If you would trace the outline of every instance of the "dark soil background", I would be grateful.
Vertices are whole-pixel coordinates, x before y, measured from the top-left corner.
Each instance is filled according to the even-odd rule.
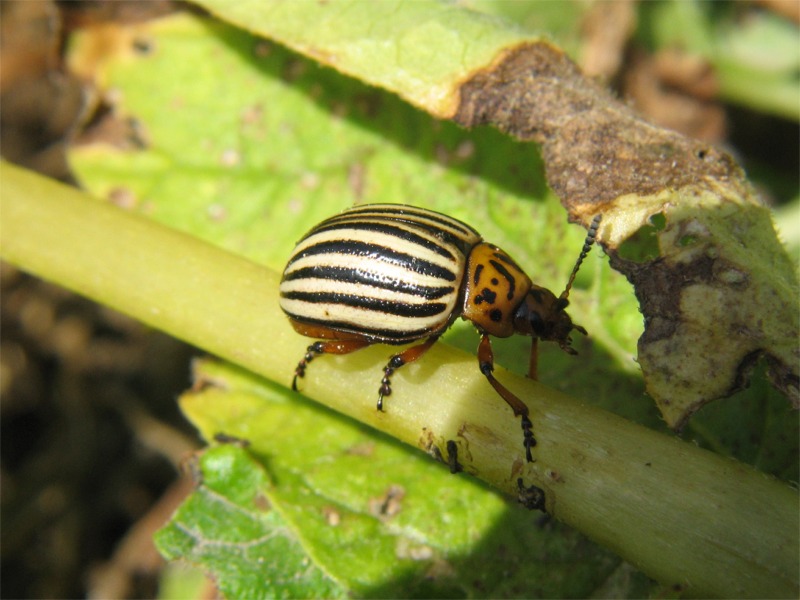
[[[0,357],[1,361],[0,448],[2,484],[2,598],[84,597],[155,597],[162,562],[151,541],[153,532],[163,524],[191,487],[179,475],[181,461],[202,444],[177,408],[176,397],[191,385],[190,362],[200,351],[79,296],[25,274],[4,262],[0,268]],[[77,133],[75,124],[83,120],[85,85],[67,73],[61,59],[65,41],[73,29],[104,20],[134,20],[148,18],[175,9],[166,2],[94,2],[0,1],[2,69],[0,79],[0,150],[5,159],[71,183],[64,150]]]
[[[101,306],[25,274],[5,263],[0,265],[0,472],[2,521],[0,591],[3,598],[67,597],[155,597],[162,563],[150,539],[192,487],[180,474],[180,463],[202,444],[177,408],[175,398],[191,385],[191,360],[201,352]],[[63,62],[63,49],[72,30],[102,21],[136,21],[187,8],[167,0],[104,2],[96,1],[0,1],[0,152],[5,159],[71,183],[64,150],[79,133],[77,124],[92,121],[84,112],[86,85],[69,74]],[[716,98],[713,72],[677,53],[650,55],[630,42],[630,27],[619,27],[631,18],[632,4],[612,2],[616,17],[585,28],[598,63],[591,66],[653,121],[721,146],[734,153],[752,174],[769,204],[780,204],[798,193],[800,135],[797,124],[726,105]],[[800,2],[792,1],[747,4],[754,10],[785,10],[788,18],[800,21]],[[762,182],[757,177],[767,166],[771,176]]]

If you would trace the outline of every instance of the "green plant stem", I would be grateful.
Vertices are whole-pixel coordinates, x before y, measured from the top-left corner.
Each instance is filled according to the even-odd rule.
[[[790,487],[749,467],[595,409],[533,382],[498,369],[498,377],[530,404],[537,439],[536,462],[525,464],[520,424],[479,374],[475,357],[438,343],[422,362],[395,375],[395,392],[387,402],[387,413],[375,412],[377,384],[388,353],[386,348],[371,348],[350,356],[319,359],[302,383],[303,394],[418,447],[444,449],[447,439],[459,444],[459,460],[467,471],[509,494],[515,494],[518,477],[545,490],[548,512],[610,548],[663,584],[680,586],[689,595],[740,597],[796,597],[798,593],[798,497]],[[90,198],[79,191],[0,162],[2,238],[2,257],[23,269],[71,289],[286,386],[309,341],[294,333],[278,307],[278,274],[198,240]]]

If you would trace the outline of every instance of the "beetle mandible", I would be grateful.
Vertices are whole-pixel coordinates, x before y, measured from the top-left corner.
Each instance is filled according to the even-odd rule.
[[[475,325],[481,337],[478,350],[479,370],[521,420],[527,461],[532,461],[531,448],[536,444],[527,406],[495,378],[491,336],[508,337],[516,333],[532,336],[529,376],[536,379],[537,340],[554,341],[568,354],[577,354],[571,346],[570,332],[588,333],[566,313],[569,292],[579,268],[595,240],[601,215],[595,217],[564,291],[558,296],[533,282],[501,248],[485,242],[475,229],[453,218],[424,208],[393,204],[374,204],[354,207],[321,222],[300,240],[287,263],[280,285],[280,304],[297,333],[322,340],[310,345],[295,371],[291,389],[297,390],[297,379],[304,376],[309,363],[319,354],[347,354],[377,343],[399,345],[425,340],[391,356],[383,372],[376,409],[383,410],[383,399],[391,394],[391,377],[399,368],[420,358],[459,316]]]

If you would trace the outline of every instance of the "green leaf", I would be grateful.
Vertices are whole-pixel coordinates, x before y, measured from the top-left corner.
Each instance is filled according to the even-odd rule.
[[[437,116],[450,116],[458,99],[453,83],[465,79],[473,66],[489,64],[499,49],[531,39],[529,33],[495,17],[464,9],[455,4],[440,2],[371,2],[347,1],[328,6],[303,0],[301,5],[252,0],[230,3],[223,0],[205,0],[197,3],[227,21],[255,33],[266,35],[299,52],[309,56],[344,73],[357,75],[366,82],[397,93],[412,104],[425,109]]]
[[[164,565],[159,576],[159,583],[158,598],[165,600],[176,598],[194,598],[201,597],[208,587],[208,580],[203,569],[191,567],[185,562],[181,563],[175,561]],[[168,551],[162,550],[162,554]]]
[[[267,493],[268,479],[262,468],[239,447],[228,445],[211,448],[199,456],[197,468],[202,479],[198,488],[176,513],[171,523],[157,534],[156,542],[164,557],[190,561],[212,573],[221,591],[229,598],[253,598],[344,597],[343,589],[311,562],[297,539],[278,511],[271,510]],[[259,564],[260,569],[254,570],[249,566]]]

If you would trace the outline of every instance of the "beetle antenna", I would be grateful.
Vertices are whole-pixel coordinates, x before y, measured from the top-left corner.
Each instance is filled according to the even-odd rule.
[[[562,301],[566,301],[578,271],[584,260],[588,254],[596,240],[597,233],[602,216],[602,213],[598,213],[594,218],[589,228],[580,254],[570,276],[565,289],[559,298]]]

